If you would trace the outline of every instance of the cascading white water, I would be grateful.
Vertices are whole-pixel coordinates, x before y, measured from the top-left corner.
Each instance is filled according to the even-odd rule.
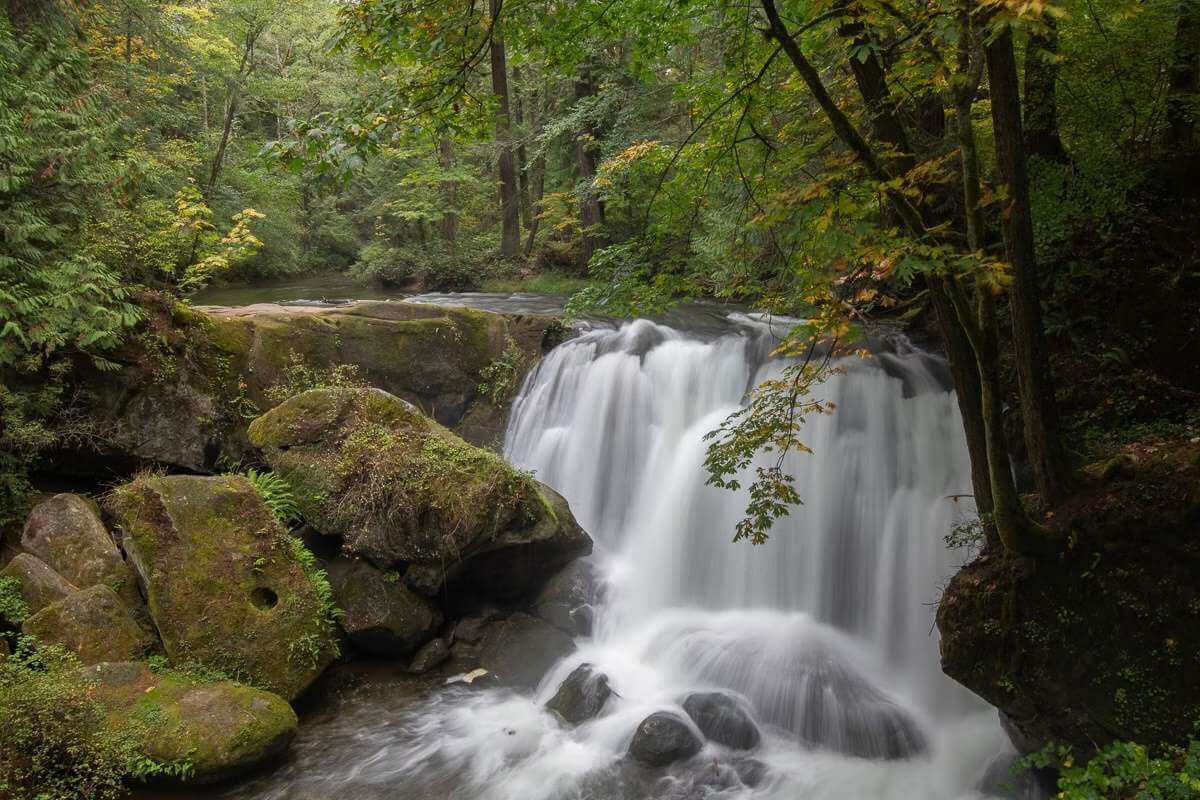
[[[970,511],[968,466],[955,402],[941,361],[900,341],[869,359],[844,359],[843,370],[815,390],[837,410],[808,419],[803,438],[813,452],[786,459],[805,504],[777,524],[762,547],[730,540],[747,497],[705,485],[705,435],[737,408],[752,387],[782,367],[770,358],[771,326],[739,316],[722,329],[697,335],[644,320],[586,332],[553,350],[528,380],[514,406],[504,447],[510,460],[560,491],[597,544],[592,558],[603,585],[592,637],[552,670],[533,697],[497,690],[441,693],[380,733],[377,708],[349,714],[323,735],[354,742],[359,749],[338,775],[300,776],[301,795],[268,791],[255,797],[324,797],[353,785],[356,797],[433,796],[472,800],[624,800],[628,798],[777,798],[815,800],[954,800],[972,797],[992,757],[1008,748],[993,711],[940,673],[932,617],[941,584],[963,559],[943,547],[943,534]],[[742,696],[763,734],[762,744],[750,754],[766,777],[747,779],[745,756],[709,743],[698,757],[659,773],[631,765],[625,754],[637,724],[653,711],[677,709],[689,692],[718,689]],[[614,692],[599,717],[571,728],[542,708],[566,676],[584,662],[606,675]]]

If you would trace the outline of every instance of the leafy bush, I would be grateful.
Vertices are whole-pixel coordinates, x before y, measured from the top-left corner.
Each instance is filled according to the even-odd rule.
[[[20,580],[14,577],[0,577],[0,625],[5,624],[15,627],[21,624],[29,615],[29,609],[22,596]]]
[[[1193,738],[1185,749],[1171,749],[1159,757],[1152,757],[1144,746],[1130,742],[1116,742],[1101,750],[1085,764],[1077,764],[1072,757],[1069,748],[1052,746],[1021,761],[1025,767],[1057,767],[1060,772],[1057,797],[1061,800],[1195,800],[1200,797],[1200,740]]]
[[[3,741],[0,751],[0,796],[17,800],[113,800],[126,796],[125,779],[137,757],[131,737],[108,726],[105,711],[95,697],[94,685],[86,679],[76,658],[60,648],[35,648],[32,639],[22,638],[15,653],[0,664],[0,729]]]
[[[483,369],[481,373],[482,381],[477,389],[495,405],[501,405],[509,401],[517,390],[517,380],[526,361],[526,355],[511,336],[507,338],[506,347],[502,354]]]
[[[273,405],[278,405],[293,396],[313,389],[336,388],[356,388],[368,386],[360,374],[359,367],[353,364],[343,364],[324,369],[310,367],[301,354],[292,350],[282,378],[265,391],[266,399]]]

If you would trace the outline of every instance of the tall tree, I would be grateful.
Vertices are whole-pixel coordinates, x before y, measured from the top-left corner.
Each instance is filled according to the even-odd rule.
[[[500,23],[502,0],[489,0],[492,25],[489,45],[490,53],[492,89],[498,103],[495,126],[497,143],[497,165],[499,176],[499,193],[502,221],[501,256],[508,259],[515,258],[519,252],[520,232],[517,179],[514,161],[510,104],[505,48]]]
[[[1167,120],[1166,144],[1177,151],[1190,151],[1197,146],[1197,120],[1200,115],[1200,0],[1180,0],[1168,77],[1168,91],[1166,112]]]
[[[1030,157],[1037,157],[1061,163],[1067,161],[1067,154],[1062,142],[1059,130],[1057,89],[1059,69],[1059,39],[1058,24],[1053,16],[1047,15],[1043,21],[1044,29],[1031,32],[1026,49],[1024,79],[1024,140],[1027,153]]]

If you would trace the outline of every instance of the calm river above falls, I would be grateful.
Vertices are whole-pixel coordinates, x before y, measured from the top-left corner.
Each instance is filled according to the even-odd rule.
[[[814,453],[786,459],[805,504],[779,523],[764,546],[730,542],[746,496],[705,486],[703,437],[740,405],[749,389],[781,367],[769,358],[773,331],[757,318],[701,305],[663,320],[589,325],[545,357],[514,403],[504,446],[507,459],[560,491],[595,542],[593,561],[603,584],[592,635],[547,675],[533,697],[498,689],[442,688],[405,679],[393,666],[344,667],[329,680],[284,764],[237,785],[190,795],[245,800],[367,800],[433,798],[520,800],[672,798],[784,798],[788,800],[948,800],[984,797],[1009,748],[995,711],[941,674],[933,615],[941,586],[967,555],[943,547],[946,530],[968,514],[969,471],[958,415],[943,361],[896,337],[873,358],[847,360],[844,371],[816,390],[838,410],[808,419],[803,438]],[[659,771],[636,765],[624,757],[634,730],[652,711],[678,709],[684,698],[698,690],[726,690],[742,697],[763,735],[759,746],[746,754],[708,743],[698,757]],[[542,708],[565,677],[584,662],[607,674],[613,693],[598,718],[570,728]],[[440,295],[416,299],[514,311],[553,311],[556,302],[530,296]],[[225,304],[301,299],[304,287],[288,295],[212,293],[196,302]],[[339,285],[317,299],[354,291]]]

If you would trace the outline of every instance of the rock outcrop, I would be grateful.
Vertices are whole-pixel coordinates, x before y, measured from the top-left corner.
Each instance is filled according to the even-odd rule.
[[[592,563],[589,559],[583,558],[573,561],[548,580],[534,602],[532,613],[571,635],[590,635],[592,631],[593,607],[597,600],[597,581]]]
[[[19,553],[0,573],[0,577],[14,578],[19,582],[21,596],[26,605],[28,613],[33,614],[79,590],[37,557],[27,553]]]
[[[243,477],[143,476],[119,488],[113,495],[112,508],[125,533],[124,544],[146,593],[149,610],[169,658],[182,664],[192,660],[292,699],[302,692],[336,656],[328,586],[301,542],[280,526],[254,487]]]
[[[1185,744],[1200,713],[1200,681],[1196,680],[1200,647],[1200,443],[1176,447],[1131,447],[1118,471],[1103,463],[1087,469],[1077,495],[1057,509],[1052,523],[1071,533],[1072,546],[1057,556],[1038,559],[1017,559],[987,551],[957,574],[945,590],[937,615],[943,671],[1000,709],[1015,746],[1027,754],[1052,740],[1073,746],[1076,762],[1114,740],[1135,741],[1153,748],[1160,744]]]
[[[136,463],[155,463],[197,472],[214,471],[219,459],[238,460],[250,452],[245,432],[248,420],[274,405],[279,390],[310,388],[299,384],[324,380],[342,365],[355,366],[359,380],[410,400],[444,425],[455,427],[476,444],[490,445],[503,434],[505,414],[481,389],[487,368],[513,346],[523,355],[501,396],[516,390],[526,370],[561,336],[562,324],[550,317],[511,315],[399,302],[361,302],[337,307],[258,305],[234,309],[191,309],[177,304],[160,312],[170,317],[161,326],[177,340],[168,352],[131,351],[120,355],[130,366],[118,374],[97,374],[92,381],[100,400],[94,414],[104,421],[113,450],[108,456]]]
[[[683,709],[701,731],[709,740],[733,749],[746,750],[756,748],[761,740],[761,734],[742,701],[732,695],[722,692],[703,692],[689,695],[683,703]]]
[[[433,597],[444,583],[462,578],[478,593],[507,600],[536,591],[555,570],[591,549],[591,539],[579,528],[561,496],[507,465],[495,453],[471,446],[403,400],[378,389],[335,388],[312,390],[291,398],[252,423],[249,436],[275,471],[290,481],[305,519],[323,534],[341,537],[347,554],[364,558],[383,571],[402,571],[407,585]]]
[[[442,622],[442,614],[428,600],[414,592],[402,582],[398,572],[385,573],[360,559],[336,558],[328,564],[328,574],[335,604],[343,612],[337,622],[356,647],[370,654],[393,657],[412,653],[434,637]]]
[[[464,619],[454,629],[452,653],[464,667],[479,667],[487,670],[500,685],[529,690],[534,689],[553,665],[575,650],[575,644],[566,634],[542,620],[520,612],[506,616],[494,612],[483,615]]]
[[[98,585],[74,592],[45,607],[25,620],[22,626],[23,633],[36,637],[41,644],[61,645],[74,652],[84,664],[135,659],[145,654],[151,642],[116,593],[109,586]]]
[[[74,586],[82,589],[103,584],[114,590],[132,608],[140,604],[133,574],[101,520],[98,509],[92,502],[76,494],[59,494],[35,507],[26,522],[20,540],[22,548],[39,559]]]
[[[592,664],[582,664],[571,672],[559,687],[556,693],[546,704],[546,708],[556,714],[565,722],[572,725],[577,725],[598,715],[612,694],[606,675],[596,671]]]
[[[289,704],[277,695],[233,682],[199,682],[177,673],[156,674],[139,662],[102,663],[87,669],[87,677],[95,682],[97,699],[107,711],[112,726],[132,736],[140,755],[172,769],[154,777],[156,782],[203,784],[234,778],[284,751],[296,734],[298,719]]]

